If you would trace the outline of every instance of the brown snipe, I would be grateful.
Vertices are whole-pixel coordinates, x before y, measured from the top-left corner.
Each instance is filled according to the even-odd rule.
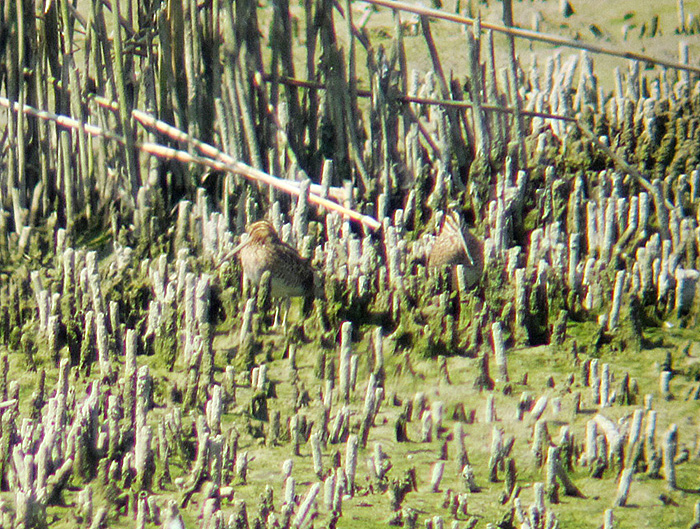
[[[308,297],[314,296],[314,277],[313,270],[308,260],[301,257],[295,249],[281,240],[271,223],[265,220],[261,220],[249,225],[246,230],[248,237],[232,250],[230,257],[238,254],[246,280],[257,285],[265,271],[269,271],[271,278],[271,297],[287,298],[301,296]]]
[[[454,211],[450,211],[445,215],[440,232],[428,256],[428,267],[434,269],[449,266],[453,268],[460,264],[464,265],[467,287],[470,288],[476,285],[482,276],[484,263],[483,258],[483,243],[464,226],[458,213]]]

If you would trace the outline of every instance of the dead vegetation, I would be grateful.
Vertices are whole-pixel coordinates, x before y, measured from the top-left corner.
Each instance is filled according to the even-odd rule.
[[[3,3],[0,31],[2,103],[9,107],[1,155],[0,196],[0,527],[120,527],[258,527],[530,527],[688,526],[698,522],[698,375],[696,342],[700,185],[700,83],[687,45],[680,45],[679,69],[632,61],[600,74],[592,52],[547,55],[517,40],[517,56],[477,19],[467,29],[407,13],[320,0],[314,3],[188,2],[23,2]],[[263,217],[314,266],[324,285],[308,316],[296,305],[282,327],[267,288],[241,289],[239,264],[226,258],[246,225]],[[473,289],[459,268],[454,275],[428,274],[426,257],[447,208],[460,212],[484,243],[484,275]],[[694,34],[698,20],[680,3],[678,23],[624,31],[647,41],[662,33]],[[570,34],[586,7],[563,5]],[[411,68],[417,41],[427,59],[422,70]],[[552,3],[542,3],[543,23],[552,24]],[[495,9],[481,3],[488,21]]]

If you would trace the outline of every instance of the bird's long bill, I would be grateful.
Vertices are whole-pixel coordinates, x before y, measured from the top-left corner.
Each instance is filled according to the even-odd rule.
[[[460,241],[463,246],[466,255],[469,261],[471,266],[475,266],[475,263],[468,248],[466,240],[463,233],[461,229],[460,228],[459,233]]]
[[[229,252],[225,256],[220,262],[219,267],[222,263],[227,262],[234,257],[248,244],[250,238],[244,236],[241,242]]]
[[[238,252],[248,244],[249,240],[246,239],[239,243],[234,249],[230,251],[227,257],[231,258],[235,256]]]

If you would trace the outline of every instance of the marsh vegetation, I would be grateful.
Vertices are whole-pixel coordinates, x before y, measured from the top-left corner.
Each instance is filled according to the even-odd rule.
[[[698,272],[700,265],[700,99],[697,3],[467,2],[391,9],[362,2],[126,1],[37,2],[3,2],[0,17],[0,104],[5,108],[0,156],[0,528],[131,527],[243,528],[336,527],[683,527],[700,523]],[[264,275],[258,288],[243,284],[238,260],[228,258],[245,227],[262,217],[316,269],[318,293],[310,307],[295,300],[287,316]],[[429,274],[427,257],[447,211],[458,212],[483,244],[484,275],[472,288],[462,268]],[[556,35],[558,43],[509,38],[509,5],[514,25]]]

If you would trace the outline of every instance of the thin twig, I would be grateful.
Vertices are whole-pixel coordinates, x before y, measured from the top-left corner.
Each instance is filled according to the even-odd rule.
[[[482,29],[487,29],[521,38],[574,48],[612,56],[651,63],[675,69],[700,73],[700,67],[690,65],[668,60],[662,59],[631,51],[621,51],[600,45],[567,39],[557,36],[519,28],[510,28],[482,21],[481,23]],[[414,13],[421,16],[444,20],[466,25],[474,25],[474,19],[453,14],[393,0],[360,0],[371,4]]]
[[[473,103],[466,101],[461,101],[437,99],[412,96],[404,96],[400,95],[396,98],[403,103],[410,103],[458,108],[473,108]],[[322,83],[288,78],[281,78],[276,81],[281,83],[314,90],[325,90],[326,86]],[[520,112],[524,116],[558,120],[572,122],[576,122],[576,119],[572,117],[540,112],[523,110]],[[515,109],[489,104],[481,104],[481,110],[512,114]],[[358,89],[357,94],[360,97],[371,97],[371,91],[363,89]],[[262,78],[267,82],[271,82],[271,77],[266,74]]]
[[[618,155],[609,147],[603,143],[584,125],[580,121],[576,120],[576,124],[579,129],[597,148],[603,152],[613,160],[620,170],[636,179],[643,188],[650,194],[654,193],[651,183],[644,177],[640,171],[626,162],[623,158]],[[670,208],[676,207],[667,199],[666,206]]]

